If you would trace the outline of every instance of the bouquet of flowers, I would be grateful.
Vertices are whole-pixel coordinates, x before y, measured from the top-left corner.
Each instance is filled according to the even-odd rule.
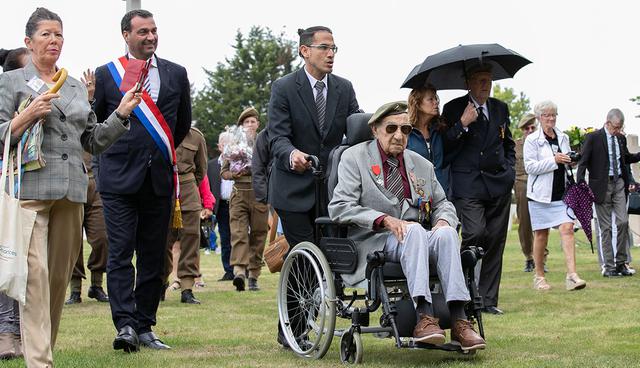
[[[232,173],[237,174],[241,173],[243,171],[249,171],[251,167],[252,153],[252,145],[248,138],[244,128],[241,126],[232,126],[228,131],[232,137],[222,152],[222,158],[229,161],[229,169]]]
[[[584,141],[586,135],[596,130],[595,128],[591,127],[584,128],[580,128],[576,126],[570,126],[568,130],[563,132],[568,135],[569,139],[569,143],[572,149],[576,151],[579,151]]]

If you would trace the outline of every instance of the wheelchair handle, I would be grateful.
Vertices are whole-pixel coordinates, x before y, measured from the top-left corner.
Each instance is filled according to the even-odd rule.
[[[322,167],[317,156],[313,155],[308,155],[304,158],[309,162],[311,162],[312,171],[314,175],[322,176]]]

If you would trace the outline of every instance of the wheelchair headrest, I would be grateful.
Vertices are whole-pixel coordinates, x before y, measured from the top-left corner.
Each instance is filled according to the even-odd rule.
[[[360,143],[366,141],[373,139],[373,135],[369,126],[368,125],[369,120],[373,114],[371,113],[357,113],[350,115],[347,119],[347,124],[346,143],[349,147]]]

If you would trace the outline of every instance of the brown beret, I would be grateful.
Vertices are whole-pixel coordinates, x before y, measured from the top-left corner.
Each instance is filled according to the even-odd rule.
[[[259,114],[257,110],[253,107],[249,107],[244,110],[240,115],[237,122],[237,125],[242,125],[243,121],[249,117],[254,117],[259,120]]]
[[[397,101],[395,102],[390,102],[383,105],[377,109],[370,119],[368,123],[370,126],[381,120],[385,117],[391,115],[395,115],[405,113],[407,112],[407,103],[404,101]]]

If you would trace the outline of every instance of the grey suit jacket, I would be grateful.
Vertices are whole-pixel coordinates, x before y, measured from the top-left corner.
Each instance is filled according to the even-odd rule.
[[[432,198],[431,219],[433,224],[440,219],[446,220],[453,228],[457,227],[458,219],[453,204],[448,201],[442,188],[438,181],[432,164],[415,152],[406,149],[403,154],[405,166],[411,189],[411,199],[405,199],[402,203],[389,191],[384,186],[384,174],[382,168],[382,160],[377,145],[377,140],[361,143],[348,149],[343,153],[338,168],[338,182],[329,206],[329,214],[332,220],[357,225],[349,230],[349,237],[356,241],[358,249],[358,263],[356,272],[351,275],[343,275],[343,281],[354,286],[365,279],[366,261],[367,254],[384,249],[386,240],[390,233],[388,230],[374,231],[374,220],[385,214],[409,221],[418,221],[418,211],[417,206],[419,197],[417,190],[423,189],[425,198]],[[371,168],[377,164],[380,169],[380,174],[376,176]]]
[[[60,97],[53,100],[52,112],[47,115],[43,125],[44,138],[42,145],[42,152],[46,163],[45,167],[38,170],[25,172],[22,181],[20,199],[52,200],[66,198],[74,202],[86,202],[88,181],[87,170],[83,162],[83,149],[93,154],[99,154],[108,147],[121,135],[129,129],[113,114],[102,124],[96,124],[96,117],[89,104],[85,86],[77,80],[69,76],[58,93]],[[45,84],[36,92],[27,83],[40,75],[30,61],[24,68],[3,73],[0,78],[0,151],[4,146],[4,137],[13,117],[21,102],[31,95],[36,96],[49,90]],[[15,145],[20,137],[12,137],[11,144]]]

